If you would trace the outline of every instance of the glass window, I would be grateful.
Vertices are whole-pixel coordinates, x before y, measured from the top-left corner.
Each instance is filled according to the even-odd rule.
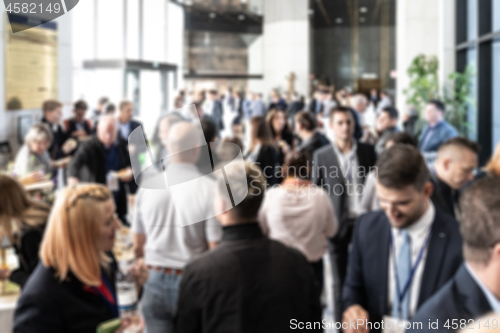
[[[467,0],[467,34],[468,40],[473,40],[477,38],[477,18],[478,14],[477,1],[479,0]]]
[[[493,43],[492,51],[493,53],[493,78],[492,96],[493,100],[492,105],[493,126],[492,133],[492,144],[493,150],[499,142],[500,144],[500,94],[496,92],[500,92],[500,40],[498,40]],[[496,2],[500,2],[500,0],[493,0]]]
[[[469,136],[471,140],[477,141],[477,76],[475,75],[471,78],[472,83],[471,96],[470,96],[472,103],[470,103],[468,110],[468,114],[467,119],[470,127]],[[473,47],[467,50],[467,66],[472,66],[474,73],[477,73],[477,48]]]
[[[492,29],[493,31],[497,31],[500,30],[500,0],[492,0],[492,4],[493,8],[492,13],[493,17],[492,18]]]

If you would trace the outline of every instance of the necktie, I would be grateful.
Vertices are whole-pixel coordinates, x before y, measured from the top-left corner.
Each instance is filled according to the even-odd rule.
[[[397,278],[399,282],[395,284],[395,288],[393,306],[392,313],[393,317],[400,318],[404,320],[409,320],[409,310],[410,290],[410,286],[408,289],[401,303],[401,313],[399,313],[399,298],[400,292],[402,293],[405,286],[410,276],[411,272],[411,240],[409,235],[406,230],[402,230],[401,234],[403,241],[400,248],[399,255],[397,261]],[[398,289],[398,283],[399,285],[399,292]]]

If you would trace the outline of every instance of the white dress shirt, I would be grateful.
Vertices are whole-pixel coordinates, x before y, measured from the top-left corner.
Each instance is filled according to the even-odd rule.
[[[361,184],[361,180],[359,178],[358,162],[357,155],[357,145],[355,140],[353,140],[351,151],[345,154],[341,151],[334,142],[332,145],[333,147],[340,165],[339,175],[342,174],[346,180],[346,187],[344,190],[347,195],[347,198],[349,210],[349,218],[354,219],[358,215],[360,198],[363,192],[360,188],[355,192],[357,184]]]
[[[435,216],[435,208],[432,202],[429,200],[427,210],[420,219],[406,229],[411,239],[411,251],[412,262],[411,267],[413,268],[420,252],[427,238],[433,223]],[[413,277],[409,291],[410,292],[409,311],[410,318],[416,313],[419,297],[428,248],[428,243]],[[389,308],[392,309],[395,290],[394,263],[391,250],[389,254],[389,269],[388,274],[389,278],[388,293],[388,298]],[[395,258],[398,258],[403,239],[401,229],[392,227],[391,231],[393,239],[393,243],[395,248]]]

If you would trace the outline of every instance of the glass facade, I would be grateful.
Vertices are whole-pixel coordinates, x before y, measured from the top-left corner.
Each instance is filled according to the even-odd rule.
[[[467,38],[469,41],[473,40],[477,38],[477,16],[478,11],[477,4],[477,0],[467,0]]]
[[[477,77],[473,76],[471,81],[472,85],[471,93],[470,97],[472,102],[469,105],[468,110],[467,121],[470,126],[469,137],[473,140],[477,141],[477,123],[478,119],[477,110],[477,104],[473,101],[477,101]],[[477,70],[477,51],[475,47],[473,47],[467,50],[467,66],[471,67],[476,74]]]

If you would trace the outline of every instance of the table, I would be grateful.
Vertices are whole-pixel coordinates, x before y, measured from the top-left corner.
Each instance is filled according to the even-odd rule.
[[[14,295],[0,296],[0,325],[2,332],[12,332],[13,328],[13,321],[14,311],[20,294],[12,294]]]

